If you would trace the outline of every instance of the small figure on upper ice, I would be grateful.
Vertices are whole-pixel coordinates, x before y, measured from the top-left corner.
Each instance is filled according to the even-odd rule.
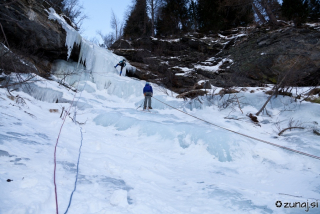
[[[143,109],[145,110],[147,106],[148,103],[148,108],[151,109],[152,109],[151,104],[151,98],[153,95],[153,91],[152,87],[149,82],[146,82],[146,84],[144,88],[143,89],[143,93],[145,97],[144,103],[144,107]]]
[[[116,68],[119,64],[121,66],[120,75],[121,76],[123,68],[126,66],[126,60],[124,59],[121,61],[115,66],[113,67]]]

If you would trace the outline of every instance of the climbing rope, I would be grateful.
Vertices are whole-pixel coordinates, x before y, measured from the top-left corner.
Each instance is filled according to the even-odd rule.
[[[209,124],[217,127],[228,131],[245,137],[259,141],[276,147],[296,153],[310,157],[316,159],[320,160],[320,157],[303,152],[296,150],[283,146],[273,143],[263,140],[257,138],[244,134],[237,132],[232,130],[215,124],[197,117],[180,110],[170,105],[163,102],[156,98],[152,97],[154,99],[172,108],[185,114],[195,118]]]
[[[75,93],[75,94],[72,101],[70,106],[68,110],[66,112],[63,118],[63,122],[60,128],[60,129],[57,140],[55,145],[54,154],[54,180],[55,194],[56,210],[56,214],[58,214],[59,213],[58,208],[58,202],[57,193],[56,176],[56,153],[57,147],[61,133],[63,127],[67,117],[67,115],[69,115],[70,110],[74,101],[75,97],[77,93]]]
[[[82,127],[80,127],[81,137],[81,143],[79,148],[79,152],[77,164],[76,177],[75,183],[74,185],[74,189],[71,194],[70,197],[68,206],[64,214],[66,214],[68,211],[71,205],[73,195],[76,190],[77,183],[78,177],[79,167],[79,163],[81,154],[81,150],[83,142],[83,138]],[[84,89],[85,88],[87,83],[85,83],[85,84],[82,91],[81,92],[79,97],[78,98],[78,99],[75,104],[75,110],[73,120],[75,124],[76,122],[77,106],[77,104],[82,96],[82,93]]]
[[[59,132],[55,146],[54,153],[54,178],[55,196],[56,210],[56,214],[60,213],[59,212],[58,203],[57,191],[56,178],[56,152],[59,141],[59,140],[61,133],[63,127],[67,117],[68,116],[71,109],[73,105],[79,86],[79,83],[81,79],[81,75],[80,75],[76,91],[74,95],[71,103],[69,108],[65,113],[64,117],[63,118],[63,122],[60,128]],[[79,97],[77,102],[78,102],[81,96],[82,92],[81,91],[80,97]],[[81,144],[82,146],[82,142],[81,140]],[[84,88],[86,86],[85,84]],[[74,117],[75,119],[75,114]],[[72,199],[72,194],[71,197]],[[69,203],[71,203],[70,201]]]
[[[83,138],[82,127],[80,127],[81,137],[81,143],[79,148],[79,152],[77,164],[76,178],[74,186],[74,189],[71,194],[70,197],[69,203],[67,208],[64,214],[66,214],[68,211],[71,205],[73,195],[76,190],[77,183],[79,170],[79,165],[81,153],[82,144],[83,142]]]

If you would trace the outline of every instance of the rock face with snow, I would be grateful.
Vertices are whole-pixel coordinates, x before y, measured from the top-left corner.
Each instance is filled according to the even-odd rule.
[[[196,33],[192,33],[179,38],[141,38],[130,42],[123,40],[117,42],[111,47],[116,54],[126,57],[132,64],[138,68],[133,74],[127,73],[134,77],[159,83],[179,93],[184,93],[194,88],[199,80],[206,80],[213,79],[218,73],[220,66],[229,66],[231,62],[220,57],[218,55],[222,50],[235,42],[236,37],[229,37],[218,34],[206,36]],[[239,34],[244,29],[238,29],[234,34]],[[220,81],[215,85],[221,85]]]
[[[229,72],[234,72],[239,77],[240,75],[238,85],[245,85],[250,82],[242,81],[244,77],[254,80],[253,83],[275,83],[279,81],[278,76],[284,75],[289,72],[290,79],[288,80],[290,85],[299,85],[303,86],[310,85],[315,85],[319,84],[320,78],[319,70],[320,62],[320,32],[312,27],[306,25],[305,27],[301,28],[288,27],[272,31],[264,28],[256,28],[249,36],[247,40],[225,51],[224,54],[229,56],[229,54],[234,61],[233,66],[230,66]]]
[[[44,1],[26,0],[18,0],[12,2],[4,1],[5,6],[0,6],[0,17],[2,26],[11,49],[19,50],[19,52],[23,52],[30,57],[29,61],[33,63],[37,66],[41,73],[49,73],[51,69],[51,62],[57,59],[66,59],[68,50],[66,46],[66,33],[59,23],[53,20],[48,19],[48,11],[51,6],[48,2]],[[1,33],[1,37],[3,37],[2,32]]]
[[[286,80],[289,85],[313,85],[318,83],[320,79],[319,70],[320,59],[319,50],[320,46],[319,39],[320,32],[315,28],[307,24],[302,28],[298,28],[288,25],[276,30],[272,30],[267,26],[251,28],[240,28],[222,32],[214,35],[204,35],[196,33],[184,35],[180,38],[143,38],[128,42],[123,41],[120,46],[120,41],[112,47],[116,54],[127,57],[139,69],[132,76],[162,84],[178,93],[183,93],[193,90],[199,81],[204,80],[209,81],[211,85],[222,87],[243,86],[258,86],[269,83],[277,83],[279,75],[285,75],[288,70],[290,73],[290,78]]]

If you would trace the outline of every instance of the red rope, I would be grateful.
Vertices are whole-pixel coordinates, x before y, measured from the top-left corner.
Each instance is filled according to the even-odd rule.
[[[56,214],[58,214],[59,213],[58,208],[58,200],[57,193],[56,176],[56,151],[60,136],[61,132],[67,116],[69,113],[73,104],[75,97],[77,93],[75,93],[75,94],[72,101],[70,106],[68,110],[65,114],[64,119],[63,117],[63,122],[60,128],[60,129],[56,143],[54,153],[54,180],[55,194],[56,210]]]

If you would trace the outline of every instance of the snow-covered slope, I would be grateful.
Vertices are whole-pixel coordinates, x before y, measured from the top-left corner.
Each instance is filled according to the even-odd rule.
[[[56,213],[54,178],[54,150],[57,142],[56,159],[57,163],[56,174],[57,200],[60,213],[90,214],[95,213],[182,213],[303,213],[308,209],[308,213],[319,213],[320,185],[319,175],[320,161],[253,140],[210,125],[169,107],[153,99],[152,112],[142,112],[140,106],[143,101],[142,89],[145,82],[118,75],[113,66],[120,58],[108,51],[88,43],[85,49],[87,70],[77,63],[57,62],[53,71],[56,75],[53,82],[42,79],[14,92],[12,98],[5,89],[0,89],[0,205],[0,214],[32,213],[37,214]],[[279,96],[266,106],[271,117],[265,114],[258,118],[261,126],[254,125],[245,114],[256,113],[268,96],[259,88],[251,88],[238,94],[243,114],[238,107],[222,109],[218,107],[224,102],[219,96],[205,97],[200,101],[187,102],[176,98],[159,86],[153,85],[155,98],[183,111],[223,127],[274,143],[315,155],[320,156],[320,138],[312,132],[320,122],[319,105],[305,102],[297,104],[288,97]],[[279,137],[277,127],[285,128],[289,118],[301,121],[307,129],[287,131]],[[78,88],[78,94],[56,82],[62,79],[74,88]],[[66,115],[62,110],[72,106],[64,124],[61,116]],[[282,207],[275,206],[277,201],[282,201]],[[291,203],[291,208],[285,208],[286,203]],[[78,171],[79,148],[81,149]],[[72,199],[68,210],[70,197],[73,192]]]
[[[68,206],[70,195],[74,187],[79,149],[82,142],[78,181],[68,213],[300,213],[306,208],[276,208],[275,201],[290,202],[316,202],[320,197],[320,183],[319,179],[320,161],[261,143],[209,125],[168,107],[153,99],[154,110],[150,114],[137,109],[143,101],[142,89],[145,82],[119,76],[109,71],[99,80],[109,82],[108,88],[99,89],[93,78],[82,69],[79,85],[70,75],[66,80],[79,88],[75,101],[63,127],[58,143],[56,180],[58,196],[59,213],[64,213]],[[44,81],[31,84],[31,89],[13,93],[24,99],[25,104],[19,103],[20,98],[10,97],[3,88],[0,92],[1,106],[0,159],[1,213],[55,213],[55,195],[53,181],[54,157],[54,148],[63,121],[60,117],[62,107],[69,108],[75,93],[53,81]],[[265,140],[315,155],[319,155],[319,138],[309,130],[287,132],[280,137],[276,137],[274,121],[286,121],[291,117],[306,123],[320,122],[319,105],[305,102],[299,105],[290,102],[290,98],[280,96],[272,101],[267,108],[274,118],[265,115],[259,118],[262,127],[256,126],[239,111],[228,109],[222,110],[208,101],[202,103],[190,103],[166,95],[161,88],[154,85],[156,98],[189,113],[224,127]],[[244,92],[240,94],[243,103],[242,108],[244,114],[257,111],[268,96],[258,89],[256,93]],[[320,208],[310,208],[310,213],[318,213]],[[76,124],[72,121],[76,110]],[[219,97],[210,101],[217,104]],[[288,102],[285,110],[282,106],[284,102]],[[65,103],[56,103],[56,98]],[[83,139],[82,141],[80,128],[82,128]],[[235,119],[223,119],[227,116]]]

